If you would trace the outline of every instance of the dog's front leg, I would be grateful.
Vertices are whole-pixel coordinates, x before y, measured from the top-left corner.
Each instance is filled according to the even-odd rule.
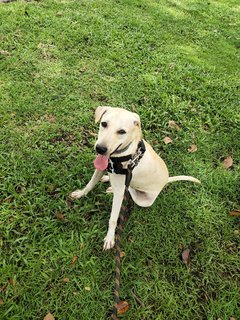
[[[82,197],[83,196],[87,195],[94,187],[97,183],[102,177],[104,175],[104,171],[96,170],[95,171],[91,179],[84,189],[80,190],[77,190],[71,193],[70,196],[73,199],[77,199]]]
[[[114,178],[110,178],[111,184],[113,191],[113,201],[111,214],[109,222],[109,226],[107,234],[104,240],[104,244],[103,249],[105,250],[110,249],[114,246],[115,240],[115,231],[117,224],[118,219],[121,208],[125,190],[125,175],[117,175],[117,177],[114,173]]]

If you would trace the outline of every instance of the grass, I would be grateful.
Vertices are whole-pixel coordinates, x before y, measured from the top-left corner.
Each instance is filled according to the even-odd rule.
[[[0,68],[0,191],[0,248],[0,320],[42,319],[50,311],[57,320],[96,319],[108,319],[113,301],[114,251],[102,252],[103,239],[106,233],[112,197],[104,193],[105,186],[100,185],[87,197],[72,204],[66,201],[71,190],[85,186],[92,174],[93,146],[97,129],[93,122],[93,111],[99,105],[121,106],[140,113],[145,137],[166,162],[172,175],[187,174],[195,176],[203,182],[201,186],[180,182],[167,186],[152,207],[147,209],[135,207],[125,228],[122,247],[126,254],[122,261],[121,298],[127,300],[131,306],[124,319],[189,319],[226,320],[232,317],[240,319],[240,281],[239,218],[229,217],[228,212],[239,207],[239,131],[240,121],[239,98],[239,1],[142,0],[20,1],[0,5],[1,36]],[[180,259],[182,246],[191,249],[191,261],[187,268]],[[222,160],[231,155],[235,164],[228,171],[222,167]],[[176,121],[182,129],[178,132],[168,126],[169,119]],[[198,146],[197,152],[191,154],[187,151],[192,142]],[[165,146],[162,139],[170,135],[174,143]],[[134,297],[134,294],[143,302],[141,306]]]

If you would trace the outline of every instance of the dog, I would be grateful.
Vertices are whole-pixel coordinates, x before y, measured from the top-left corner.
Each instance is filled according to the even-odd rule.
[[[94,187],[98,181],[103,180],[105,181],[110,180],[113,196],[113,200],[107,235],[104,240],[103,250],[111,249],[115,243],[115,232],[125,190],[125,185],[126,175],[121,173],[126,171],[130,162],[133,162],[132,158],[138,158],[138,163],[132,171],[132,177],[129,188],[129,192],[134,202],[141,207],[148,207],[153,204],[158,195],[167,183],[183,180],[200,183],[199,180],[191,176],[179,176],[169,177],[168,169],[164,161],[157,155],[153,149],[142,137],[141,124],[139,115],[125,109],[106,106],[99,106],[95,112],[95,123],[100,122],[100,126],[97,140],[95,146],[97,156],[94,162],[95,171],[91,179],[84,189],[75,191],[70,194],[71,199],[77,199],[87,195]],[[114,170],[113,160],[120,164],[120,173]],[[104,174],[108,168],[108,179]],[[142,144],[142,154],[139,144]]]

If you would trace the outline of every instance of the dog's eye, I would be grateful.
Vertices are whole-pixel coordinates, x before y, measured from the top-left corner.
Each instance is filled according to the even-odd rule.
[[[107,122],[101,122],[101,126],[105,128],[107,127]]]
[[[126,134],[126,131],[123,129],[120,130],[116,132],[121,135]]]

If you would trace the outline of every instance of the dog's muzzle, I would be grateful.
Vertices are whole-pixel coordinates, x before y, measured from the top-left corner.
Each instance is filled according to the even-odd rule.
[[[106,154],[108,149],[107,148],[107,147],[97,144],[95,148],[97,153],[102,155]]]

